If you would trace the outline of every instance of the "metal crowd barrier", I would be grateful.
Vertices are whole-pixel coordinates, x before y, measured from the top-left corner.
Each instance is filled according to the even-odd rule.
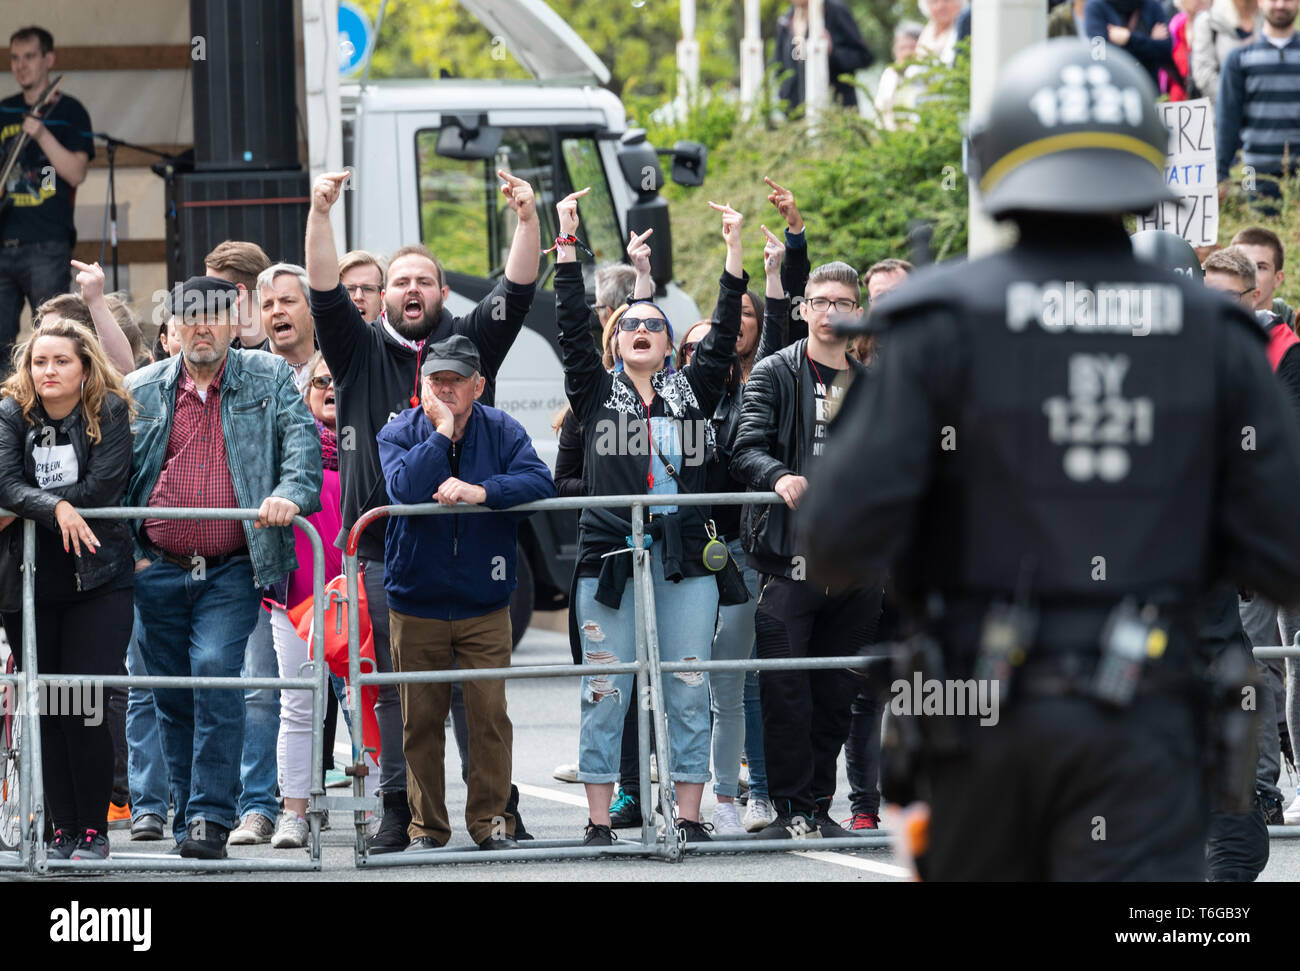
[[[21,672],[0,675],[0,685],[13,684],[18,694],[22,721],[19,789],[21,841],[17,851],[0,851],[0,870],[26,870],[30,872],[138,870],[195,871],[321,870],[321,815],[330,809],[353,812],[356,830],[354,864],[365,868],[458,863],[628,856],[679,862],[685,854],[772,852],[796,850],[854,850],[890,844],[891,834],[886,830],[840,839],[755,840],[744,836],[718,837],[709,843],[683,844],[672,813],[671,759],[665,703],[653,703],[653,725],[646,705],[638,704],[638,743],[641,792],[651,792],[649,733],[653,730],[663,781],[659,790],[665,831],[657,833],[653,812],[645,812],[640,841],[586,848],[580,839],[536,840],[501,854],[452,847],[372,856],[367,853],[365,811],[381,807],[379,799],[364,797],[365,755],[361,701],[363,686],[411,683],[440,683],[482,679],[577,677],[604,674],[636,674],[639,698],[664,699],[663,676],[679,671],[842,669],[867,666],[869,656],[660,662],[649,549],[643,548],[645,507],[660,505],[772,504],[784,501],[774,492],[658,496],[636,495],[550,499],[511,507],[510,512],[592,508],[632,508],[633,567],[636,659],[635,663],[527,666],[514,668],[382,673],[361,670],[358,604],[359,560],[356,547],[365,528],[380,518],[398,515],[477,515],[499,513],[481,506],[391,505],[368,511],[352,528],[343,560],[347,586],[349,650],[349,704],[354,763],[347,769],[354,785],[352,797],[327,797],[323,787],[324,700],[330,674],[322,656],[306,663],[310,676],[278,678],[40,674],[36,666],[35,611],[35,522],[23,520],[23,632]],[[88,682],[104,687],[171,688],[243,690],[256,687],[313,691],[308,859],[242,858],[199,860],[161,854],[118,852],[105,861],[49,860],[44,843],[44,803],[38,705],[25,702],[39,696],[39,685],[53,682],[67,687]],[[256,509],[226,509],[114,507],[79,511],[87,520],[138,519],[255,520]],[[323,549],[320,535],[302,516],[295,516],[292,524],[306,533],[312,547],[314,629],[324,631],[326,604]],[[1268,646],[1254,649],[1259,658],[1300,657],[1300,647]],[[1270,837],[1300,838],[1300,827],[1270,827]]]
[[[328,690],[328,668],[321,657],[302,666],[313,669],[310,677],[268,678],[120,675],[40,674],[37,668],[35,629],[35,521],[23,520],[23,610],[22,670],[14,676],[0,675],[0,683],[16,684],[22,716],[19,799],[21,842],[18,851],[0,852],[0,869],[21,869],[40,874],[56,871],[164,870],[169,871],[245,871],[268,870],[308,871],[321,869],[320,829],[323,806],[323,754],[324,692]],[[104,861],[49,860],[44,841],[44,798],[38,703],[26,703],[39,697],[39,684],[57,682],[60,687],[90,683],[103,687],[242,690],[256,688],[311,690],[313,694],[311,769],[312,788],[308,814],[310,833],[307,860],[266,858],[191,859],[165,854],[116,852]],[[86,520],[134,519],[257,520],[258,509],[112,507],[78,510]],[[292,524],[305,533],[312,546],[315,629],[323,631],[325,610],[323,546],[318,532],[303,516],[295,516]]]
[[[663,675],[679,671],[810,669],[864,667],[871,659],[863,656],[715,661],[660,662],[649,549],[643,549],[645,506],[675,505],[772,504],[785,501],[774,492],[760,493],[717,493],[553,498],[514,506],[508,512],[631,507],[636,653],[635,663],[531,666],[514,668],[382,673],[361,671],[359,618],[355,610],[349,610],[349,675],[352,743],[357,760],[348,772],[354,779],[354,798],[328,798],[328,807],[356,811],[355,865],[362,868],[517,860],[635,856],[679,862],[685,853],[727,853],[802,850],[855,850],[888,844],[892,836],[886,831],[844,838],[757,840],[745,836],[715,837],[711,843],[684,844],[673,817],[666,704],[655,702],[653,726],[645,704],[637,704],[640,791],[651,792],[649,733],[654,732],[661,781],[660,794],[664,833],[658,836],[652,812],[645,812],[640,841],[604,847],[584,847],[580,839],[536,840],[504,853],[446,847],[430,850],[370,855],[366,852],[364,810],[375,803],[361,798],[364,774],[360,689],[364,686],[410,683],[441,683],[483,679],[563,677],[634,673],[637,677],[637,698],[664,699]],[[492,514],[503,511],[477,506],[391,505],[370,510],[352,526],[343,560],[350,606],[358,603],[358,543],[364,530],[378,519],[402,515]]]

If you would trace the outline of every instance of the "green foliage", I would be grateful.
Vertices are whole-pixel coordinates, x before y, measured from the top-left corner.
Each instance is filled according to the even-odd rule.
[[[797,119],[778,126],[757,121],[737,124],[732,137],[711,150],[706,185],[698,189],[666,188],[672,213],[675,277],[705,310],[712,304],[722,255],[719,218],[706,202],[728,203],[745,214],[746,267],[761,291],[762,281],[760,222],[779,235],[784,222],[766,200],[765,174],[793,191],[806,220],[811,261],[815,264],[841,258],[860,270],[885,257],[909,258],[908,232],[913,220],[932,220],[934,258],[942,259],[963,253],[966,247],[968,192],[961,166],[961,120],[969,101],[969,77],[965,67],[947,68],[935,61],[928,68],[929,93],[919,108],[914,128],[888,132],[854,112],[835,109],[823,115],[816,138],[810,137],[805,122]]]

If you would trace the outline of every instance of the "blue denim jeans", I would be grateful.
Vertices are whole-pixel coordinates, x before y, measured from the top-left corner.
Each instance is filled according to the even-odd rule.
[[[205,579],[196,579],[192,573],[160,559],[136,575],[136,602],[140,652],[151,674],[162,676],[237,677],[241,673],[247,642],[261,612],[261,592],[253,586],[252,562],[246,557],[240,557],[207,570]],[[156,689],[154,693],[165,759],[176,811],[172,829],[178,840],[185,836],[187,822],[199,819],[232,829],[237,823],[236,804],[244,730],[244,700],[241,690],[223,689]]]
[[[16,247],[0,247],[0,373],[8,373],[10,369],[10,352],[19,332],[20,320],[24,302],[28,303],[32,311],[49,298],[69,291],[71,249],[66,241],[26,242]]]
[[[746,671],[715,672],[709,674],[713,720],[712,750],[715,794],[735,798],[739,793],[739,759],[747,737],[743,701]],[[731,540],[727,546],[741,570],[751,598],[744,604],[719,607],[717,628],[712,647],[712,660],[735,660],[751,658],[754,648],[754,622],[758,584],[757,572],[746,565],[744,552],[739,540]]]
[[[153,814],[167,820],[170,800],[166,762],[163,755],[154,698],[153,690],[133,687],[129,689],[126,717],[126,736],[128,751],[128,773],[130,800],[133,821],[146,814]],[[127,673],[131,675],[151,675],[141,656],[138,644],[139,630],[138,603],[135,622],[126,658]]]
[[[250,812],[256,812],[274,821],[279,813],[276,795],[277,767],[277,743],[280,719],[280,694],[278,689],[251,689],[244,692],[245,716],[244,738],[240,774],[241,793],[238,802],[238,814],[240,818]],[[279,677],[279,672],[270,623],[271,613],[261,609],[255,627],[248,639],[241,674],[246,677]]]
[[[664,579],[658,548],[653,546],[651,567],[661,661],[709,660],[717,610],[717,585],[714,576],[695,577],[672,583]],[[625,714],[634,692],[634,674],[584,677],[581,684],[581,708],[578,780],[585,783],[613,783],[619,779],[620,748]],[[702,783],[709,781],[709,677],[703,672],[684,672],[664,676],[665,700],[671,757],[669,761],[670,775],[675,782]],[[630,663],[636,661],[633,578],[628,579],[618,611],[596,602],[597,578],[579,578],[577,588],[577,619],[586,664]]]

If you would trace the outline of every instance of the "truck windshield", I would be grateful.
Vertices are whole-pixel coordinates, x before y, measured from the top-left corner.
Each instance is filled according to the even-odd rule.
[[[422,238],[450,271],[491,278],[503,274],[515,227],[515,219],[499,190],[500,182],[495,173],[500,167],[534,185],[543,249],[550,248],[557,233],[555,206],[557,198],[557,176],[576,188],[591,186],[592,190],[580,203],[582,226],[578,233],[596,257],[579,252],[589,289],[594,288],[594,266],[620,260],[624,249],[598,146],[592,137],[565,135],[560,140],[565,171],[558,173],[553,151],[552,129],[541,127],[507,127],[497,157],[490,161],[461,161],[438,156],[435,151],[439,130],[423,129],[416,135]],[[541,256],[538,278],[545,281],[552,256]]]

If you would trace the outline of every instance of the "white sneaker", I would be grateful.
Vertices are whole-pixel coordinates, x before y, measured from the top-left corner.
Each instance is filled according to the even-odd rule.
[[[718,802],[713,812],[712,821],[715,833],[719,835],[744,835],[747,831],[741,824],[735,804]]]
[[[264,843],[269,841],[275,829],[275,825],[273,821],[260,813],[250,812],[245,815],[237,828],[230,833],[227,841],[229,845],[250,845]]]
[[[563,764],[556,767],[553,773],[553,777],[558,781],[568,783],[578,783],[578,766],[575,764]]]
[[[1300,824],[1300,793],[1296,797],[1283,811],[1284,822],[1288,825]]]
[[[272,848],[301,848],[306,846],[309,833],[309,827],[306,819],[291,812],[282,812],[271,842]]]
[[[755,832],[763,829],[774,821],[776,817],[773,806],[769,800],[762,798],[751,798],[748,803],[743,822],[744,829],[749,832]]]

